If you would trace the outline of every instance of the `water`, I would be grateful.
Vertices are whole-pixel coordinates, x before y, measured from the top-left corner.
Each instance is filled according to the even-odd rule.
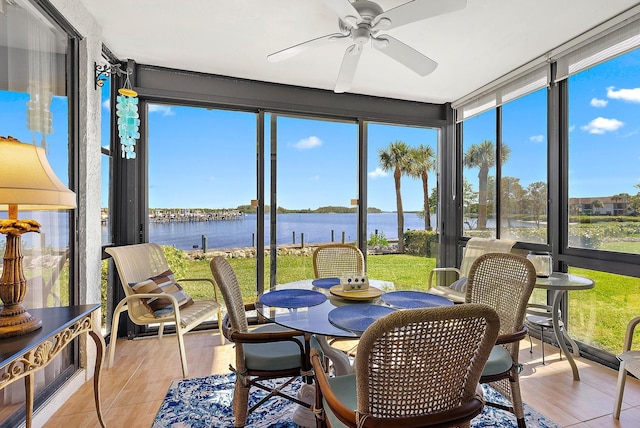
[[[179,249],[188,250],[202,247],[202,235],[207,236],[207,249],[249,247],[255,245],[253,235],[256,231],[256,214],[248,214],[241,219],[220,221],[173,223],[149,223],[149,241],[164,245],[172,245]],[[357,217],[356,213],[314,214],[307,213],[278,214],[277,240],[278,244],[293,244],[293,232],[295,232],[296,243],[300,243],[303,232],[305,243],[331,242],[331,231],[334,230],[334,242],[341,242],[343,230],[346,242],[354,242],[357,237],[356,233]],[[376,213],[368,215],[368,227],[371,234],[377,229],[379,233],[383,233],[387,239],[397,239],[397,213]],[[424,220],[419,218],[416,213],[405,213],[405,229],[424,229]],[[269,229],[270,216],[265,216],[265,242],[267,246],[270,240]],[[432,228],[436,225],[435,214],[432,218]]]
[[[250,247],[255,246],[256,239],[256,214],[247,214],[240,219],[198,222],[149,223],[149,241],[164,245],[170,245],[183,250],[191,250],[195,248],[202,248],[202,235],[207,236],[207,249]],[[331,232],[334,231],[333,242],[341,242],[343,230],[345,234],[345,242],[355,242],[357,218],[356,213],[329,213],[322,214],[304,213],[278,214],[277,242],[279,245],[292,244],[294,231],[297,245],[301,242],[302,233],[306,244],[332,242]],[[368,214],[368,229],[367,238],[376,230],[392,241],[397,239],[397,214],[392,212]],[[424,221],[415,213],[405,213],[405,230],[409,229],[424,230]],[[270,215],[265,216],[265,245],[269,245],[270,236],[269,231]],[[518,227],[532,227],[532,223],[515,222]],[[103,242],[107,242],[107,229],[103,226],[102,234]],[[434,230],[437,224],[436,216],[432,214],[431,223]],[[487,223],[488,228],[495,228],[495,221],[490,219]]]

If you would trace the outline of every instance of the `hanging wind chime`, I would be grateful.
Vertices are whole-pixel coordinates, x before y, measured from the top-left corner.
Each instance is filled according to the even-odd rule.
[[[139,129],[140,122],[138,110],[138,102],[137,93],[131,87],[128,71],[124,87],[118,90],[116,110],[118,130],[121,143],[122,158],[131,159],[136,159],[135,146],[136,140],[140,138]]]

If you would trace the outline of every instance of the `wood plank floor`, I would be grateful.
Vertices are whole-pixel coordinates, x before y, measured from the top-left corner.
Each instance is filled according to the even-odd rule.
[[[628,379],[624,398],[623,409],[620,420],[613,419],[611,415],[618,372],[581,358],[577,359],[582,381],[574,381],[570,367],[566,359],[560,360],[556,348],[546,344],[547,364],[542,366],[540,348],[534,339],[533,353],[529,353],[529,342],[525,339],[521,344],[520,361],[525,365],[521,376],[523,400],[562,426],[579,428],[640,427],[640,382],[632,378]],[[168,334],[161,340],[150,338],[129,341],[124,339],[118,340],[114,368],[103,371],[102,388],[102,403],[107,427],[150,427],[171,381],[182,378],[176,338]],[[188,334],[185,338],[190,378],[219,373],[227,373],[229,365],[235,357],[232,344],[220,345],[219,334],[199,333]],[[93,400],[92,382],[88,382],[45,424],[45,428],[70,427],[99,427]]]

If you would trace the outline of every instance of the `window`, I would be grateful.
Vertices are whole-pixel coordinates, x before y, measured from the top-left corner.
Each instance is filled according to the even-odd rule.
[[[244,258],[255,252],[257,216],[251,201],[256,199],[256,115],[252,113],[179,105],[149,103],[146,114],[148,123],[148,225],[149,241],[165,247],[168,263],[178,277],[197,278],[210,277],[209,265],[205,261],[197,272],[185,272],[184,256],[195,259],[205,251],[224,249],[235,249],[235,256]],[[211,298],[213,292],[207,282],[184,282],[183,286],[194,299]],[[256,295],[255,258],[250,258],[254,269],[246,269],[240,283],[247,298]]]
[[[111,79],[107,78],[103,83],[101,90],[101,151],[102,155],[101,164],[101,213],[102,235],[102,246],[112,243],[110,209],[109,211],[111,200],[110,196],[111,187],[111,168],[113,155],[111,145]]]
[[[546,89],[541,89],[505,104],[501,107],[502,119],[501,124],[502,140],[500,198],[500,237],[524,242],[547,243],[547,108]]]
[[[463,153],[462,164],[464,168],[462,196],[463,200],[463,236],[477,236],[496,237],[495,210],[496,184],[496,109],[492,109],[465,121],[463,125]]]
[[[590,249],[640,254],[640,177],[638,173],[638,160],[640,156],[640,146],[636,143],[640,125],[640,78],[633,71],[640,60],[640,48],[632,51],[569,77],[569,146],[568,150],[569,172],[568,182],[569,192],[568,210],[569,246]]]
[[[388,251],[392,248],[385,242],[399,246],[407,230],[436,230],[438,225],[437,216],[437,157],[438,131],[433,129],[384,124],[372,123],[368,125],[367,199],[368,203],[368,226],[367,237],[372,247],[378,247],[377,251]],[[435,247],[431,244],[425,255],[436,257]]]
[[[27,1],[4,2],[4,9],[0,16],[0,33],[5,35],[0,41],[0,118],[3,136],[12,136],[24,143],[43,147],[53,171],[66,186],[74,187],[69,178],[73,177],[71,136],[67,76],[73,72],[67,69],[71,41],[66,32],[59,28],[46,16]],[[73,270],[70,238],[73,234],[72,211],[22,211],[17,214],[19,219],[34,219],[42,225],[40,233],[27,233],[22,236],[24,274],[27,280],[27,292],[24,302],[26,307],[51,307],[69,305],[73,291]],[[46,398],[45,388],[65,377],[65,371],[73,372],[74,356],[71,346],[67,348],[35,379],[36,407]],[[24,417],[24,411],[19,408],[24,405],[24,385],[18,382],[0,391],[0,426],[17,426]],[[1,235],[0,252],[4,253],[5,238]],[[7,212],[1,212],[0,216],[6,219]]]
[[[301,249],[301,245],[335,242],[343,242],[357,245],[357,207],[351,205],[351,200],[357,197],[358,185],[358,128],[354,123],[306,118],[277,116],[277,147],[271,147],[271,154],[276,154],[277,164],[276,174],[269,174],[276,183],[277,213],[273,213],[272,200],[270,216],[264,220],[269,223],[275,214],[276,222],[276,242],[278,247]],[[312,278],[313,272],[311,264],[301,269],[283,252],[278,252],[277,265],[277,283]]]

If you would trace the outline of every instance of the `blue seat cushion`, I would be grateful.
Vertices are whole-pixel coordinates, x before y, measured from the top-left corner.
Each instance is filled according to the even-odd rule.
[[[332,390],[341,403],[355,411],[357,406],[355,374],[348,374],[350,375],[338,376],[327,379],[330,385]],[[322,403],[332,428],[346,427],[331,411],[325,402]]]
[[[484,376],[488,376],[506,372],[512,367],[513,363],[511,355],[507,350],[507,349],[500,345],[495,345],[492,350],[485,366],[482,375]]]
[[[285,342],[259,343],[257,344],[244,344],[245,360],[246,367],[251,370],[283,370],[301,367],[300,348],[293,342],[287,341]],[[287,328],[274,324],[270,324],[251,330],[252,333],[283,331],[288,331]],[[304,339],[301,335],[298,339],[304,348]]]

